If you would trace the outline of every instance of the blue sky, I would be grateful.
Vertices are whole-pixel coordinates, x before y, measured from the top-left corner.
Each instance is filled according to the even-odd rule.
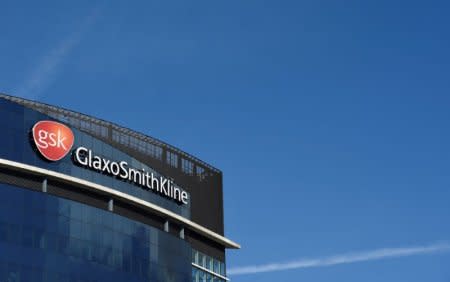
[[[216,166],[224,172],[226,235],[242,244],[242,251],[228,251],[228,268],[232,268],[326,258],[349,253],[364,253],[385,248],[418,248],[443,243],[446,250],[337,265],[309,267],[244,275],[232,275],[233,281],[410,281],[450,281],[450,223],[449,127],[450,123],[450,31],[449,5],[443,1],[314,1],[78,1],[76,5],[67,1],[41,2],[2,1],[0,7],[0,91],[65,107],[128,126],[177,146]]]

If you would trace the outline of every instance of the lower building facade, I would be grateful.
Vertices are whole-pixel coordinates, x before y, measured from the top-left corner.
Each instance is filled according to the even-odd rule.
[[[238,244],[224,237],[222,175],[220,171],[171,145],[121,126],[72,111],[36,102],[0,94],[0,129],[3,135],[0,139],[0,282],[27,281],[57,282],[66,281],[203,281],[227,281],[225,249],[239,249]]]

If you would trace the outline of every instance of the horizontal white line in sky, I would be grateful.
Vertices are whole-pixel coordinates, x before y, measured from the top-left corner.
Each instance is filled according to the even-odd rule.
[[[268,264],[247,266],[230,268],[227,273],[230,275],[238,275],[259,273],[280,271],[285,270],[318,267],[323,267],[336,265],[356,263],[359,262],[379,260],[383,259],[413,256],[438,253],[441,252],[450,252],[450,243],[443,242],[420,246],[416,246],[393,248],[384,248],[360,252],[338,254],[320,258],[302,259],[288,262],[272,263]]]

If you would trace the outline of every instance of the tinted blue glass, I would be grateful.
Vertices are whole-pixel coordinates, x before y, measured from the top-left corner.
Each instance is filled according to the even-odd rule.
[[[40,281],[44,282],[83,281],[192,281],[191,250],[187,242],[157,229],[112,213],[69,200],[0,183],[0,281]]]

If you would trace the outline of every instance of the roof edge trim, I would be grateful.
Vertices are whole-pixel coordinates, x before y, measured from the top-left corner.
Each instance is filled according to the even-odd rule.
[[[162,208],[152,203],[102,185],[57,172],[26,164],[5,159],[0,158],[0,167],[5,167],[55,179],[80,186],[85,189],[94,189],[95,191],[113,198],[124,200],[133,205],[143,208],[148,211],[162,216],[175,222],[192,231],[208,238],[226,248],[234,249],[238,249],[242,248],[239,244],[211,230],[204,227],[169,210]]]

